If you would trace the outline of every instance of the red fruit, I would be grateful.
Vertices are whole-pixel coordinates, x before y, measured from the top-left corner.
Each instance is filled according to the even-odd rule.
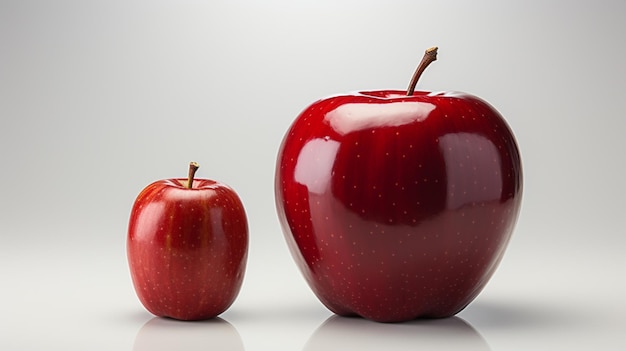
[[[307,282],[324,305],[339,315],[358,315],[372,320],[389,322],[404,321],[421,317],[447,317],[458,313],[479,294],[498,266],[512,233],[521,206],[522,171],[519,151],[513,134],[502,116],[490,105],[477,97],[462,93],[413,91],[418,73],[407,92],[394,90],[368,91],[330,97],[313,103],[298,116],[285,136],[278,154],[275,187],[278,213],[288,245]],[[424,61],[418,72],[435,59],[431,50]]]
[[[242,284],[247,259],[248,231],[246,215],[241,201],[235,192],[227,185],[208,179],[192,179],[197,165],[192,162],[189,178],[159,180],[149,185],[138,195],[131,212],[128,231],[127,250],[130,272],[137,295],[146,309],[155,315],[183,320],[196,320],[212,318],[222,313],[234,302]]]

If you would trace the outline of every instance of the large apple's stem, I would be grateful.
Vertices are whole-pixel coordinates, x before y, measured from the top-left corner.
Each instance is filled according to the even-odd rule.
[[[193,184],[194,178],[196,172],[199,167],[198,163],[194,162],[190,162],[189,167],[188,178],[186,186],[186,188],[191,189]]]
[[[437,53],[438,47],[431,47],[425,51],[424,55],[413,76],[408,87],[407,92],[407,96],[411,96],[414,92],[416,87],[417,82],[424,71],[428,65],[437,59]]]

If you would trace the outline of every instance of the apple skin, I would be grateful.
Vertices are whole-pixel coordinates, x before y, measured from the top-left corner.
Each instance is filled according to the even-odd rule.
[[[129,222],[127,242],[127,255],[134,288],[141,302],[147,310],[157,316],[166,317],[182,320],[199,320],[213,318],[225,311],[233,303],[241,288],[247,260],[248,244],[248,227],[246,215],[241,200],[231,188],[221,183],[206,179],[194,179],[192,189],[186,188],[187,179],[168,179],[156,181],[144,188],[138,196],[133,206]]]
[[[486,102],[472,95],[455,92],[434,93],[419,91],[408,97],[405,91],[388,90],[361,92],[325,98],[312,104],[297,117],[284,137],[278,153],[275,181],[275,193],[278,216],[289,248],[305,279],[320,301],[335,314],[346,316],[358,316],[381,322],[398,322],[421,318],[440,318],[455,315],[477,296],[491,277],[502,258],[519,214],[522,196],[522,170],[519,150],[512,131],[499,113]]]

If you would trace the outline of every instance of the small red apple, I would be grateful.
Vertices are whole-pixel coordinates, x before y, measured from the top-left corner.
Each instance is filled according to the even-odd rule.
[[[136,199],[130,215],[127,242],[127,253],[131,276],[138,297],[147,310],[156,315],[182,320],[197,320],[213,318],[225,311],[235,300],[242,284],[247,259],[248,241],[248,228],[246,215],[241,201],[236,192],[226,185],[213,180],[193,178],[199,165],[191,162],[188,179],[169,179],[156,181],[144,188]]]
[[[479,294],[496,269],[508,243],[521,206],[522,174],[520,155],[514,136],[504,119],[492,106],[477,97],[464,93],[414,91],[417,80],[428,64],[436,60],[437,47],[427,51],[412,80],[407,91],[390,90],[368,91],[330,97],[313,103],[298,116],[284,137],[278,153],[275,183],[276,204],[280,221],[289,247],[307,282],[324,305],[339,315],[356,315],[377,321],[394,322],[424,317],[447,317],[458,313]]]

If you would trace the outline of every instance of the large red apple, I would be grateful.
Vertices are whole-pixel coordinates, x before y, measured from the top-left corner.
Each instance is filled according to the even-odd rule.
[[[513,134],[502,116],[491,105],[476,97],[465,93],[413,91],[417,80],[426,66],[436,59],[436,48],[430,48],[426,53],[407,91],[388,90],[368,91],[330,97],[314,102],[299,115],[285,135],[278,154],[275,187],[278,215],[291,252],[310,287],[325,306],[339,315],[358,315],[372,320],[389,322],[451,316],[460,311],[476,297],[493,274],[503,255],[520,210],[522,187],[522,171],[519,151]]]
[[[248,240],[248,228],[246,215],[241,201],[237,194],[227,185],[209,179],[193,179],[198,164],[191,163],[188,179],[169,179],[156,181],[142,190],[135,201],[130,217],[127,241],[127,254],[134,288],[140,300],[147,310],[156,315],[183,320],[196,320],[213,318],[226,310],[234,301],[241,287],[247,260]]]

